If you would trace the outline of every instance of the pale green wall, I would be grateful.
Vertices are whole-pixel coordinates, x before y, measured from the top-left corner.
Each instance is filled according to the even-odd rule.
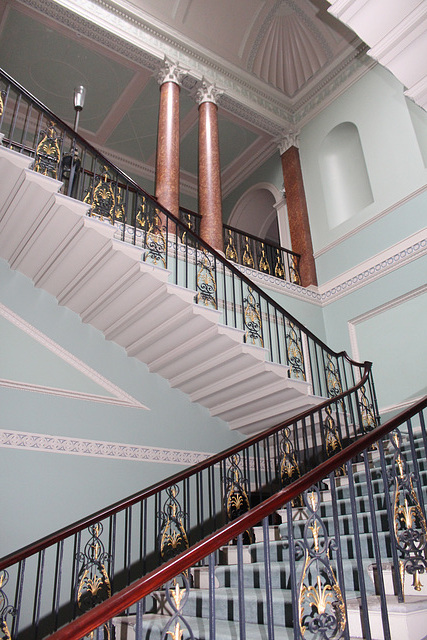
[[[242,439],[222,421],[211,417],[207,409],[190,402],[189,398],[158,375],[149,373],[147,366],[135,359],[127,356],[123,348],[104,339],[103,335],[91,326],[83,324],[78,316],[66,308],[60,307],[52,296],[34,287],[29,280],[0,261],[0,302],[20,317],[151,410],[109,405],[102,402],[62,397],[38,392],[0,387],[1,414],[0,428],[33,433],[50,434],[104,441],[204,452],[218,452]],[[1,448],[2,476],[7,484],[2,494],[2,530],[0,556],[114,502],[184,468],[180,465],[119,460],[66,454]],[[2,319],[0,378],[109,396],[109,393],[10,323]],[[15,363],[7,363],[12,350],[16,354]]]

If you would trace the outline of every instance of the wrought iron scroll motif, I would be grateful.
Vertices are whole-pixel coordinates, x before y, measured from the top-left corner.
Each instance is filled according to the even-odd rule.
[[[217,290],[214,267],[214,259],[212,255],[209,255],[205,249],[202,249],[197,252],[197,290],[198,292],[195,299],[197,303],[203,302],[207,306],[217,309],[217,301],[216,294]]]
[[[162,561],[166,561],[172,558],[189,547],[188,539],[185,527],[185,522],[186,516],[182,510],[177,497],[179,493],[179,488],[175,485],[166,489],[167,497],[163,509],[159,514],[160,524],[160,554]]]
[[[333,398],[342,393],[343,392],[341,382],[338,366],[333,362],[331,354],[327,352],[327,362],[325,367],[329,397]]]
[[[280,278],[286,280],[286,275],[284,266],[281,259],[280,251],[278,248],[276,251],[277,255],[276,256],[276,261],[274,273],[275,277]]]
[[[13,606],[8,604],[8,599],[4,590],[4,589],[7,584],[9,579],[8,571],[4,570],[0,572],[0,628],[1,640],[11,640],[11,636],[8,625],[7,620],[7,616],[16,616],[16,611]]]
[[[260,306],[256,301],[251,287],[248,287],[248,292],[247,297],[243,298],[244,312],[245,336],[245,342],[249,342],[252,344],[259,344],[262,348],[264,345],[262,335],[262,323],[260,310]]]
[[[293,323],[289,321],[288,326],[288,330],[286,334],[287,341],[288,361],[291,371],[291,377],[306,380],[304,368],[304,360],[303,355],[300,335],[298,336]]]
[[[227,247],[226,245],[225,255],[227,259],[234,262],[238,262],[238,256],[237,252],[232,235],[231,230],[228,230]]]
[[[261,243],[261,256],[260,256],[258,268],[260,272],[264,272],[265,273],[270,274],[270,267],[269,263],[265,254],[265,248],[264,243]]]
[[[94,176],[94,180],[90,186],[88,191],[85,196],[84,202],[91,205],[90,215],[99,217],[102,221],[105,217],[113,223],[116,203],[116,199],[110,175],[107,167],[104,167],[102,174]]]
[[[293,445],[290,439],[290,431],[288,427],[286,427],[281,431],[280,449],[281,457],[280,470],[281,486],[285,487],[292,483],[296,479],[300,478],[300,469],[294,449]],[[299,507],[303,506],[302,499],[302,494],[292,501],[292,507]]]
[[[114,217],[115,215],[115,220],[121,222],[125,222],[126,218],[126,215],[125,204],[122,199],[121,190],[119,189],[117,190],[116,199],[116,203]]]
[[[136,220],[137,226],[142,229],[146,228],[147,221],[146,214],[146,202],[144,197],[143,196],[142,201],[142,202],[137,211]]]
[[[60,162],[60,144],[62,140],[55,128],[53,122],[50,122],[46,130],[41,131],[43,137],[36,147],[36,153],[34,165],[34,171],[41,173],[43,175],[56,179],[58,178],[58,173]]]
[[[359,392],[360,393],[359,400],[359,404],[361,413],[362,423],[363,432],[365,433],[370,431],[377,426],[377,421],[374,412],[373,406],[370,402],[366,394],[365,386],[361,386]],[[373,446],[372,448],[374,449],[377,447]]]
[[[165,235],[161,223],[161,218],[157,209],[156,208],[148,229],[146,236],[146,251],[144,255],[144,261],[149,261],[156,265],[156,264],[161,263],[165,269],[166,267],[166,254],[167,248]]]
[[[324,437],[327,457],[330,457],[342,449],[342,441],[335,421],[332,416],[332,408],[328,405],[325,409],[326,416],[323,422],[324,432]],[[346,469],[345,465],[343,465],[335,470],[335,476],[342,476],[346,475]]]
[[[86,544],[82,553],[78,554],[77,559],[81,566],[78,576],[77,603],[80,611],[83,613],[91,609],[111,596],[111,585],[106,566],[111,560],[110,555],[106,552],[103,544],[101,538],[103,527],[101,523],[97,523],[89,527],[90,539]]]
[[[394,488],[394,531],[397,547],[402,557],[400,561],[400,574],[402,582],[402,592],[404,585],[404,576],[405,572],[414,577],[412,587],[419,592],[422,588],[419,575],[427,571],[427,561],[426,557],[427,547],[427,523],[413,482],[414,478],[408,467],[405,457],[402,451],[402,438],[400,433],[397,429],[389,435],[394,450],[393,455],[393,463],[391,475],[391,484]]]
[[[301,285],[301,281],[299,273],[298,264],[298,260],[296,256],[292,255],[290,255],[290,261],[289,265],[290,271],[290,278],[291,282],[297,284],[297,285]]]
[[[193,243],[191,236],[188,236],[187,229],[191,232],[195,233],[196,231],[195,225],[190,214],[181,212],[179,217],[182,223],[185,225],[186,229],[184,230],[181,229],[181,241],[182,243],[186,242],[190,245],[194,244]]]
[[[241,459],[239,454],[235,454],[229,458],[230,463],[224,479],[225,489],[224,494],[225,510],[228,521],[232,521],[247,512],[251,508],[247,491],[248,481],[243,475],[240,464]],[[243,533],[242,539],[244,544],[250,544],[254,542],[254,533],[251,527]]]
[[[188,599],[189,595],[190,587],[188,578],[185,574],[181,574],[178,578],[168,582],[165,587],[165,594],[166,600],[172,611],[172,616],[163,630],[160,640],[166,640],[169,635],[172,640],[182,640],[184,633],[183,627],[187,628],[184,636],[190,640],[194,640],[194,636],[191,628],[189,624],[185,619],[183,615],[183,610]],[[182,586],[178,583],[182,581]]]
[[[4,108],[4,99],[5,93],[4,91],[0,91],[0,118],[3,114]]]
[[[242,264],[251,268],[254,268],[255,263],[254,262],[253,256],[251,250],[249,246],[249,242],[248,237],[245,237],[245,246],[242,258]]]
[[[304,501],[309,512],[309,516],[304,528],[303,540],[296,541],[296,546],[303,553],[304,563],[302,572],[298,585],[299,629],[301,637],[323,640],[338,640],[344,635],[347,624],[345,605],[341,590],[332,567],[330,559],[330,553],[337,548],[335,540],[328,537],[326,528],[319,515],[320,507],[320,492],[314,487],[308,491],[304,493]]]

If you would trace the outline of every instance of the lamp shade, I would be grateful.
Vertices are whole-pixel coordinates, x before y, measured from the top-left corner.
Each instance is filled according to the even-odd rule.
[[[83,109],[85,100],[86,90],[84,86],[80,85],[74,89],[74,108],[79,111]]]

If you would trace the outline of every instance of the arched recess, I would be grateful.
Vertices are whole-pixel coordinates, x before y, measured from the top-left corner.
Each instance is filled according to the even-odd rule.
[[[364,155],[358,129],[354,123],[345,122],[335,126],[327,135],[320,146],[319,159],[321,177],[329,226],[333,228],[347,220],[373,202],[373,196]]]
[[[273,184],[263,182],[250,187],[240,198],[233,209],[227,224],[238,229],[266,240],[277,243],[286,248],[291,248],[286,202],[284,195]]]

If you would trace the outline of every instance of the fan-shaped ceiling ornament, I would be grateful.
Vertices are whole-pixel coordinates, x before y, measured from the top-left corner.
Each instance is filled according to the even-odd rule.
[[[293,2],[289,0],[278,0],[264,22],[252,49],[248,61],[248,68],[262,80],[272,85],[290,97],[294,96],[332,57],[332,53],[324,37],[311,19]]]

